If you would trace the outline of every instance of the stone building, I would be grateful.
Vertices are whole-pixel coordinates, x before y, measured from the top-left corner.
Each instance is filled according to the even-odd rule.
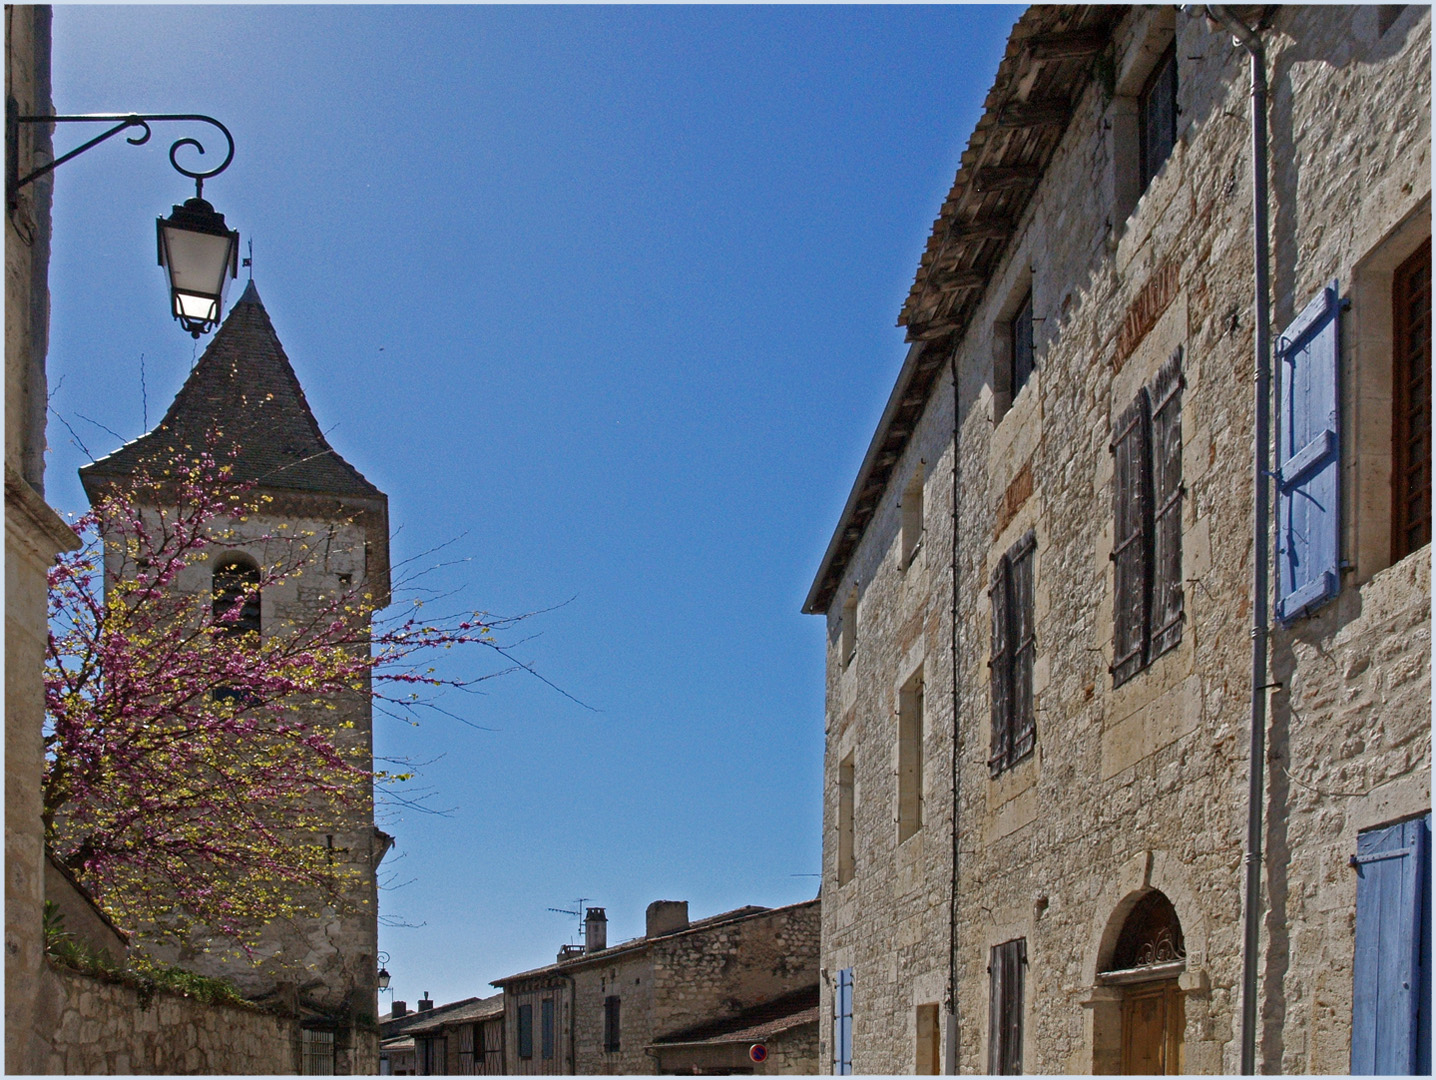
[[[1430,1071],[1429,997],[1430,629],[1430,10],[1428,6],[1213,8],[1032,7],[1018,20],[899,319],[912,344],[804,608],[828,621],[821,1028],[822,1066],[840,1072],[1238,1072],[1248,1031],[1257,1072]],[[1272,449],[1254,461],[1257,411],[1252,90],[1251,60],[1236,35],[1261,46],[1268,78]],[[1256,469],[1270,500],[1270,632],[1264,654],[1256,642]],[[1247,852],[1260,872],[1250,953],[1244,951]],[[1259,798],[1249,787],[1255,729]]]
[[[262,593],[255,616],[259,633],[283,633],[286,626],[301,625],[333,595],[371,593],[381,607],[389,590],[387,498],[327,444],[251,280],[155,429],[81,470],[81,479],[92,501],[106,488],[184,446],[201,447],[218,431],[220,453],[235,447],[232,476],[255,484],[254,492],[269,498],[261,512],[225,525],[233,531],[232,546],[183,570],[174,587],[206,596],[215,590],[221,574],[254,573],[274,557],[263,537],[284,533],[317,537],[325,553],[299,576]],[[324,831],[337,863],[355,873],[345,908],[319,918],[276,919],[266,926],[254,959],[197,935],[186,946],[145,938],[145,928],[135,928],[136,938],[159,960],[232,981],[248,998],[280,1004],[303,1017],[304,1071],[327,1067],[345,1074],[376,1073],[377,868],[391,841],[374,824],[371,792]],[[355,691],[313,706],[335,745],[372,760],[370,699]]]
[[[393,1017],[381,1026],[381,1074],[440,1075],[506,1075],[503,1044],[504,1012],[502,993],[483,998],[474,998],[424,1010],[425,1001],[418,1002],[421,1010],[406,1017]]]
[[[818,984],[819,901],[815,900],[774,909],[750,906],[689,923],[687,901],[654,901],[646,911],[646,936],[609,947],[604,909],[587,909],[584,946],[565,946],[556,963],[494,981],[504,992],[505,1066],[511,1074],[652,1074],[669,1067],[676,1071],[815,1073],[816,1030],[803,1031],[800,1014],[814,1003],[800,997]],[[773,1025],[758,1034],[773,1037],[777,1051],[761,1064],[747,1056],[753,1042],[733,1043],[733,1033],[753,1033],[764,1023]]]

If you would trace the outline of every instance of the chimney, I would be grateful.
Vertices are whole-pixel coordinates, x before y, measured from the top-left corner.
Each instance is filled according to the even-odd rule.
[[[424,997],[417,1002],[417,1012],[422,1013],[432,1010],[434,1006],[434,1002],[429,997],[429,992],[425,990]]]
[[[407,1015],[408,1011],[406,1002],[401,1000],[393,1000],[391,1010],[391,1019],[396,1019]]]
[[[606,949],[606,934],[607,922],[605,910],[601,907],[591,907],[587,910],[585,922],[585,936],[586,952],[591,953]]]
[[[689,926],[687,901],[657,900],[648,905],[646,913],[646,936],[650,938],[685,929]]]

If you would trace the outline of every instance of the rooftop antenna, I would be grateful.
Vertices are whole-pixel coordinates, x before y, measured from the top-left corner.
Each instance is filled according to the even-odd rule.
[[[574,901],[578,911],[551,907],[547,908],[548,911],[575,916],[578,920],[578,936],[581,942],[585,935],[584,918],[587,910],[586,901],[593,898],[581,897]]]

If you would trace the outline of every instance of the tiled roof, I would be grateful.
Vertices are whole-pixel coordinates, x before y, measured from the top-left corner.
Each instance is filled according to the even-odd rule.
[[[802,610],[806,613],[827,614],[846,569],[871,520],[936,385],[945,360],[975,314],[986,287],[1014,239],[1024,211],[1062,139],[1072,112],[1094,75],[1098,57],[1107,49],[1114,27],[1130,9],[1115,5],[1041,5],[1028,7],[1013,28],[981,116],[962,155],[954,183],[934,225],[908,297],[898,318],[913,346],[908,353]]]
[[[394,1018],[390,1013],[379,1018],[381,1038],[386,1039],[394,1037],[400,1033],[408,1033],[417,1025],[442,1016],[446,1018],[452,1015],[454,1011],[487,999],[481,999],[477,997],[472,997],[421,1011],[406,1012],[402,1017]]]
[[[818,1022],[819,987],[814,985],[747,1009],[733,1016],[704,1022],[657,1038],[652,1045],[661,1046],[715,1043],[758,1042],[804,1024]]]
[[[483,1020],[503,1013],[504,1005],[503,994],[499,993],[486,998],[472,1000],[457,1007],[452,1006],[446,1007],[442,1011],[434,1010],[417,1015],[422,1018],[420,1022],[409,1024],[402,1029],[406,1035],[418,1035],[437,1029],[451,1023],[462,1023]]]
[[[234,475],[264,488],[383,499],[383,494],[330,446],[321,431],[251,279],[187,379],[158,427],[79,471],[88,492],[94,481],[131,474],[145,463],[171,456],[171,449],[202,448],[211,432],[218,430],[219,449],[238,448]]]
[[[580,954],[571,959],[557,962],[492,981],[491,985],[504,986],[514,982],[570,970],[589,963],[605,962],[642,949],[652,942],[701,931],[749,917],[781,910],[750,905],[692,922],[681,928],[653,937],[638,937],[597,952]],[[795,907],[818,902],[813,900],[787,906]]]

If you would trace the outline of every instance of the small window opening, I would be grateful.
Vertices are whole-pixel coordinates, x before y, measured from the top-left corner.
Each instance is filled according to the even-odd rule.
[[[1034,368],[1034,326],[1032,293],[1030,289],[1023,299],[1016,314],[1009,325],[1012,345],[1012,366],[1010,376],[1010,394],[1013,401],[1027,383]]]
[[[899,692],[898,829],[898,843],[904,842],[921,829],[923,821],[923,789],[924,685],[921,671],[918,671]]]
[[[1177,66],[1174,41],[1158,61],[1139,97],[1139,190],[1144,193],[1151,181],[1164,165],[1176,143],[1177,119]]]
[[[227,637],[261,633],[260,572],[258,566],[248,558],[237,556],[225,560],[214,572],[212,584],[212,610],[214,619]]]
[[[839,765],[837,829],[837,878],[839,886],[845,884],[854,877],[855,775],[854,752],[850,752]]]
[[[901,566],[905,569],[912,563],[920,548],[924,532],[924,486],[921,464],[918,471],[904,492],[901,505],[902,515],[902,549]]]
[[[843,607],[840,645],[842,662],[845,667],[851,663],[855,655],[857,642],[858,600],[856,589],[850,595]]]

